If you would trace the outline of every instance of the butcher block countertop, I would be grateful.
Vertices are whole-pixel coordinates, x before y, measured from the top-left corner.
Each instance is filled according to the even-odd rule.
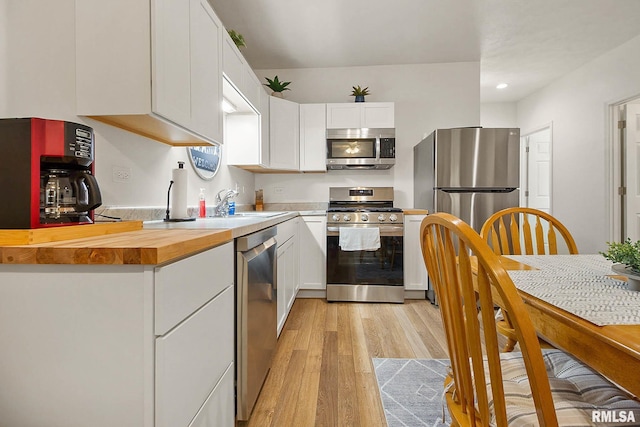
[[[177,260],[231,241],[235,238],[272,226],[297,216],[296,212],[266,212],[255,216],[243,216],[223,218],[209,218],[180,223],[166,223],[159,221],[144,223],[137,221],[102,223],[31,230],[0,230],[0,264],[24,264],[111,265],[157,265]]]
[[[232,231],[227,229],[181,230],[142,230],[117,233],[103,236],[81,238],[54,242],[25,245],[0,246],[0,263],[5,264],[95,264],[108,265],[147,264],[156,265],[175,260],[213,247],[232,240]]]

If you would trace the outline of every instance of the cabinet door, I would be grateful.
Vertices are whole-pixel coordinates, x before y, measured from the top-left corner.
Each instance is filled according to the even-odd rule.
[[[299,254],[299,265],[304,267],[299,270],[300,280],[300,289],[307,289],[322,290],[326,289],[326,217],[322,216],[302,216],[303,221],[300,225]]]
[[[245,63],[244,58],[243,57],[233,41],[226,31],[223,37],[223,71],[226,76],[241,93],[243,92],[243,83],[242,85]]]
[[[270,167],[270,99],[271,97],[267,91],[263,88],[261,88],[260,95],[260,124],[261,128],[260,149],[260,156],[261,164],[266,167]]]
[[[296,227],[296,233],[290,240],[291,244],[289,249],[287,252],[288,263],[285,293],[287,316],[291,309],[295,299],[299,285],[299,242],[298,229],[299,219],[294,219]]]
[[[289,262],[288,257],[286,253],[290,246],[287,242],[277,248],[277,334],[279,336],[287,316],[287,308],[285,291],[287,278],[287,270]]]
[[[234,363],[230,364],[222,378],[214,388],[207,400],[194,419],[189,425],[189,427],[235,427],[235,421],[234,379]]]
[[[300,170],[305,171],[326,171],[326,104],[300,104]]]
[[[222,36],[224,29],[221,23],[206,0],[191,0],[191,83],[192,125],[193,130],[218,142],[222,143],[222,114],[221,110],[222,94],[222,71],[221,62]]]
[[[359,103],[331,103],[327,104],[326,115],[327,125],[327,129],[352,128],[361,128],[361,109]]]
[[[225,244],[178,261],[155,269],[155,296],[154,300],[155,326],[155,334],[159,336],[166,333],[227,287],[234,284],[234,278],[235,272],[233,266],[235,256],[233,242]]]
[[[404,232],[404,278],[406,290],[427,290],[427,273],[423,259],[420,244],[420,240],[419,235],[421,222],[425,217],[425,215],[405,215]]]
[[[189,128],[191,115],[190,82],[191,77],[190,66],[190,3],[180,0],[154,0],[152,10],[154,17],[152,21],[152,51],[153,111],[169,120]]]
[[[361,127],[366,128],[395,128],[394,111],[394,103],[388,102],[379,102],[377,103],[361,103]]]
[[[248,63],[245,62],[243,70],[243,86],[244,90],[243,94],[246,98],[257,111],[260,105],[260,93],[262,89],[260,82]]]
[[[270,97],[270,168],[274,169],[291,170],[299,170],[299,109],[297,103],[274,97]]]
[[[209,395],[234,359],[234,287],[230,286],[218,296],[165,335],[156,339],[156,427],[187,426],[196,415]]]

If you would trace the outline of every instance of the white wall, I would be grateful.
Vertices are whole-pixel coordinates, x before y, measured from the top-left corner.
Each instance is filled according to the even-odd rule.
[[[517,112],[517,102],[497,102],[495,103],[481,103],[481,114],[480,125],[487,128],[505,128],[518,127]]]
[[[3,60],[7,58],[8,32],[8,0],[0,0],[0,116],[2,118],[7,108],[8,92],[7,94],[8,86],[8,61]]]
[[[103,194],[103,204],[109,206],[165,206],[166,193],[172,170],[180,159],[188,163],[185,149],[172,147],[75,115],[75,79],[74,0],[28,0],[13,2],[1,1],[7,26],[0,26],[0,34],[7,39],[5,52],[0,38],[0,87],[7,92],[0,104],[0,112],[3,117],[23,117],[34,116],[86,123],[94,128],[96,135],[96,176]],[[286,97],[297,102],[353,102],[350,95],[352,85],[370,86],[371,94],[366,101],[395,101],[396,107],[397,165],[389,171],[369,172],[333,172],[325,174],[256,175],[255,188],[265,188],[265,202],[327,202],[329,185],[388,185],[397,188],[397,206],[412,206],[412,147],[436,127],[474,126],[480,124],[479,83],[479,63],[463,63],[318,69],[276,70],[262,70],[257,73],[261,78],[278,74],[281,79],[293,81]],[[235,188],[236,183],[246,190],[237,203],[254,203],[254,174],[227,165],[223,146],[223,164],[219,173],[212,181],[201,181],[189,167],[189,203],[196,205],[199,187],[205,187],[210,205],[215,193],[222,188]],[[131,168],[131,180],[126,183],[113,182],[112,171],[113,166]],[[286,190],[276,196],[272,189],[286,184]]]
[[[211,206],[214,193],[224,188],[235,188],[236,182],[247,191],[237,199],[239,204],[252,203],[254,198],[253,187],[254,179],[251,173],[223,165],[212,181],[202,181],[189,166],[186,148],[173,147],[75,115],[75,0],[28,0],[7,2],[3,0],[0,5],[0,95],[4,89],[6,96],[0,97],[0,117],[26,117],[33,116],[86,123],[94,128],[96,136],[96,177],[100,186],[105,206],[162,206],[166,205],[167,191],[172,169],[177,167],[177,160],[185,161],[189,174],[189,204],[196,206],[200,186],[206,188],[207,198]],[[113,182],[112,177],[112,166],[131,167],[131,180],[126,183]],[[223,162],[226,157],[223,147]],[[5,34],[7,42],[3,43]]]
[[[265,203],[308,201],[323,202],[328,201],[328,187],[333,186],[365,185],[394,186],[396,190],[396,206],[413,207],[413,146],[436,128],[464,126],[476,126],[480,124],[480,67],[478,62],[458,63],[334,68],[273,70],[256,70],[256,74],[264,82],[264,77],[273,78],[276,74],[281,81],[291,81],[290,90],[285,92],[285,98],[299,103],[330,102],[353,102],[354,98],[350,94],[353,86],[369,87],[371,94],[365,98],[367,102],[395,101],[396,141],[396,164],[390,171],[334,171],[323,174],[283,175],[256,175],[256,187],[265,189]],[[283,189],[281,193],[275,194],[276,186]]]
[[[593,253],[606,249],[606,242],[613,238],[609,233],[610,216],[609,195],[609,169],[610,155],[608,145],[611,134],[608,105],[640,94],[640,37],[636,37],[541,90],[518,102],[518,123],[523,133],[553,122],[552,214],[560,219],[570,230],[576,239],[579,251],[583,253]]]

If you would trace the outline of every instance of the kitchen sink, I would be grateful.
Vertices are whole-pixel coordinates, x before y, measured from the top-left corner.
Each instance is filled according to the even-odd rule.
[[[258,217],[267,218],[277,216],[285,213],[286,212],[264,211],[247,211],[245,212],[237,212],[229,217]]]

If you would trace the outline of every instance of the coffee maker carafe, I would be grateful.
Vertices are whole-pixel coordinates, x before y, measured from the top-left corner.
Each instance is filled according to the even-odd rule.
[[[60,219],[66,217],[72,220],[76,219],[80,216],[86,217],[83,222],[87,221],[90,210],[100,203],[99,198],[100,194],[95,177],[87,171],[72,171],[61,169],[52,169],[44,172],[42,176],[43,185],[41,185],[44,191],[41,211],[45,222],[59,222]]]
[[[62,121],[36,118],[21,118],[19,119],[0,119],[0,158],[13,159],[0,174],[0,185],[8,194],[11,204],[0,204],[0,229],[22,229],[93,223],[93,210],[101,205],[101,194],[93,172],[94,135],[92,128],[81,124]]]

